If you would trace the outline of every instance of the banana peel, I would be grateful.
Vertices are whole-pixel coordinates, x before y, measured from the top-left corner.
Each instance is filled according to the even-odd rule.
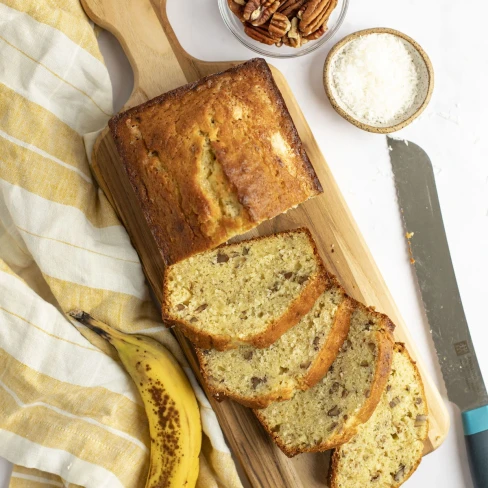
[[[121,361],[136,385],[142,398],[148,419],[151,440],[150,465],[145,488],[195,488],[199,471],[199,455],[201,447],[202,433],[200,415],[194,392],[186,375],[171,353],[162,345],[153,339],[142,335],[125,334],[95,319],[85,312],[74,309],[69,315],[108,341],[117,351]]]

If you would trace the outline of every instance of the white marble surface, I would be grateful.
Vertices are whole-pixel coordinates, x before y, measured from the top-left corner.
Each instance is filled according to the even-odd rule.
[[[488,254],[488,41],[485,32],[487,6],[479,0],[468,0],[461,4],[440,0],[368,1],[352,0],[345,23],[332,41],[308,56],[291,60],[269,60],[284,73],[302,109],[403,316],[418,344],[422,357],[444,397],[445,391],[426,322],[422,312],[408,256],[384,137],[363,132],[344,121],[332,109],[323,91],[322,70],[325,56],[335,41],[356,30],[379,26],[396,28],[416,39],[430,55],[435,69],[435,87],[433,99],[426,113],[415,123],[398,134],[419,144],[428,152],[434,165],[439,195],[453,260],[468,321],[484,375],[488,380],[488,356],[481,345],[488,343],[487,322],[483,307],[487,292]],[[170,19],[184,48],[193,55],[203,60],[222,60],[247,59],[254,56],[231,35],[221,21],[215,0],[168,0]],[[438,450],[425,458],[416,473],[404,486],[424,488],[471,488],[458,409],[448,404],[452,419],[452,428],[446,441]],[[132,78],[128,64],[111,36],[102,35],[100,41],[113,81],[117,110],[130,93]],[[6,486],[7,468],[0,463],[0,487]]]

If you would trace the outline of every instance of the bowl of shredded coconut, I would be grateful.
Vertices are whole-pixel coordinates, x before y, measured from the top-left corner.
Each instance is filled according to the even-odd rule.
[[[418,117],[428,104],[432,95],[434,78],[432,64],[428,56],[418,43],[403,33],[389,28],[375,28],[356,32],[344,38],[332,48],[326,60],[324,70],[324,84],[327,95],[334,109],[345,119],[364,130],[379,133],[390,133],[401,129]]]

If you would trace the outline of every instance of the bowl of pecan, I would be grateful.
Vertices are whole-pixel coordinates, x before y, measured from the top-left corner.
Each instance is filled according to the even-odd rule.
[[[280,58],[288,58],[300,56],[310,53],[332,38],[342,24],[347,11],[349,0],[219,0],[219,8],[225,24],[235,37],[243,44],[250,49],[265,56]]]

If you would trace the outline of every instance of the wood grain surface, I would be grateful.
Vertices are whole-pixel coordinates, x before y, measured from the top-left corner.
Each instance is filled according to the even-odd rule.
[[[424,381],[430,409],[430,430],[424,453],[429,453],[443,443],[449,428],[449,417],[441,396],[428,376],[412,339],[325,161],[309,127],[283,75],[272,66],[273,74],[324,189],[324,193],[299,207],[260,226],[243,237],[261,235],[305,225],[311,229],[326,264],[339,278],[346,289],[353,297],[389,315],[397,327],[395,337],[397,341],[405,342],[412,356],[417,360]],[[226,69],[239,62],[205,62],[195,59],[182,49],[166,16],[166,0],[82,0],[86,12],[93,21],[116,36],[128,57],[134,72],[134,90],[125,108],[134,106],[162,93],[212,73]],[[327,470],[329,453],[303,454],[291,459],[286,458],[270,440],[250,410],[231,401],[217,402],[209,397],[228,442],[251,486],[275,488],[311,488],[327,486]],[[161,301],[161,286],[164,267],[163,260],[147,227],[125,173],[119,161],[113,140],[106,128],[95,144],[92,160],[93,170],[99,183],[121,218],[141,259],[148,280],[158,301]],[[192,347],[184,337],[176,332],[177,337],[195,372],[200,377]]]

